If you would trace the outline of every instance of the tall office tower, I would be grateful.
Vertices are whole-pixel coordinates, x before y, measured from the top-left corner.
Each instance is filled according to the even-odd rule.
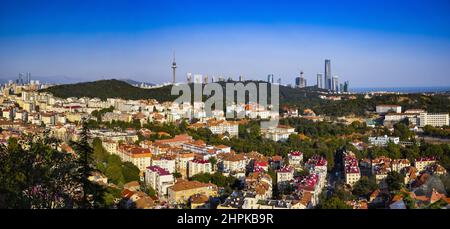
[[[339,91],[339,81],[338,76],[333,76],[332,81],[332,89],[330,90],[337,92]]]
[[[29,84],[30,84],[31,78],[31,73],[29,72],[27,72],[27,79],[26,83]]]
[[[332,90],[332,84],[331,67],[331,61],[328,59],[326,59],[325,62],[325,89]]]
[[[269,74],[267,77],[267,82],[270,83],[274,83],[274,75],[273,74]]]
[[[205,75],[203,79],[204,84],[208,84],[208,79],[209,79],[208,75]]]
[[[296,80],[296,87],[299,88],[303,88],[307,86],[307,83],[305,78],[304,77],[303,72],[301,72],[300,75],[300,77],[297,77]]]
[[[171,66],[173,73],[173,79],[172,83],[175,84],[176,80],[176,70],[177,66],[175,58],[175,54],[174,52],[173,59],[172,68]]]
[[[239,78],[240,83],[241,82],[245,81],[244,76],[240,75]]]
[[[21,72],[19,75],[18,84],[23,84],[23,75]]]
[[[319,73],[317,75],[317,87],[319,88],[323,88],[323,75]]]
[[[349,81],[345,81],[344,83],[343,90],[345,92],[349,92]]]
[[[278,78],[277,83],[281,85],[282,80],[280,79],[282,78]],[[272,79],[273,81],[273,78]]]

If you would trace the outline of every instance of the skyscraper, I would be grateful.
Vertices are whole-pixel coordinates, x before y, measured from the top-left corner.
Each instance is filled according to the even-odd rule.
[[[29,84],[30,84],[31,78],[31,74],[32,73],[28,72],[27,72],[26,76],[27,74],[27,79],[26,83]]]
[[[175,58],[175,51],[173,55],[173,60],[172,67],[171,67],[173,71],[173,84],[175,84],[176,80],[176,70],[177,66]]]
[[[273,74],[269,74],[267,77],[267,82],[270,83],[274,83],[274,75]]]
[[[317,75],[317,87],[319,88],[323,88],[323,75],[319,73]]]
[[[297,88],[303,88],[307,86],[306,80],[303,75],[303,72],[301,72],[300,75],[300,77],[297,77],[296,80],[295,84]]]
[[[349,81],[345,81],[344,84],[343,88],[343,92],[349,92]]]
[[[339,80],[338,76],[333,76],[332,79],[332,85],[331,90],[337,92],[339,92]]]
[[[332,84],[331,67],[331,61],[328,59],[326,59],[325,62],[325,89],[332,90]]]

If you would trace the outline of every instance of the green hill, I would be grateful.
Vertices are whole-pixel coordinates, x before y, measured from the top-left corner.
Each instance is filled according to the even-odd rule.
[[[171,86],[167,86],[159,88],[145,89],[135,87],[123,81],[114,79],[110,80],[103,80],[91,82],[87,82],[54,86],[41,91],[52,93],[54,96],[62,98],[77,97],[99,98],[105,100],[108,98],[118,98],[134,100],[143,99],[155,99],[159,101],[166,101],[175,99],[176,97],[170,95],[171,90]]]

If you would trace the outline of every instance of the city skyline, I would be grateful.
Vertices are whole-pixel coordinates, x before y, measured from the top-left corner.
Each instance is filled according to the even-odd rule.
[[[173,77],[172,65],[174,49],[177,54],[176,72],[177,80],[184,79],[188,72],[226,77],[264,80],[268,74],[274,74],[275,79],[281,78],[284,84],[293,83],[301,70],[308,82],[315,82],[317,74],[324,74],[323,59],[332,60],[331,78],[336,75],[351,82],[351,87],[402,87],[450,85],[450,78],[446,72],[446,66],[450,58],[450,31],[446,13],[450,6],[447,1],[435,1],[435,5],[416,1],[398,1],[384,5],[375,0],[356,5],[351,1],[344,1],[338,4],[329,0],[324,4],[262,1],[257,4],[232,2],[203,4],[199,2],[168,1],[140,2],[133,4],[118,1],[110,4],[104,4],[100,1],[89,4],[68,1],[51,5],[49,1],[27,1],[26,5],[17,1],[6,1],[0,12],[0,78],[5,80],[16,78],[19,73],[31,72],[33,76],[70,82],[99,80],[105,78],[121,78],[153,83],[171,82]],[[347,7],[354,9],[355,13],[348,12]]]

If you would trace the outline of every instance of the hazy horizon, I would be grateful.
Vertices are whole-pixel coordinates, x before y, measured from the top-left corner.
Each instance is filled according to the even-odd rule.
[[[37,76],[67,83],[98,80],[105,78],[130,79],[152,83],[171,82],[171,73],[172,52],[176,51],[177,71],[177,81],[184,81],[187,72],[236,78],[241,74],[247,79],[264,80],[268,74],[274,74],[275,78],[281,78],[283,84],[293,84],[300,71],[304,72],[309,86],[316,84],[316,74],[324,72],[324,59],[331,59],[331,68],[333,75],[338,75],[341,82],[349,80],[351,88],[384,87],[421,87],[450,86],[450,75],[447,69],[450,62],[450,3],[444,0],[426,1],[354,1],[346,0],[337,2],[324,0],[319,3],[280,1],[250,1],[243,3],[236,1],[153,1],[149,2],[141,1],[94,1],[89,3],[69,0],[63,2],[6,0],[0,9],[0,79],[6,80],[16,78],[19,73],[31,72],[32,76]]]

